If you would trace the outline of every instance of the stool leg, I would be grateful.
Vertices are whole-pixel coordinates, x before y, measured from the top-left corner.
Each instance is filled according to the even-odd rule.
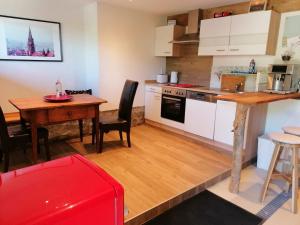
[[[292,154],[293,167],[292,184],[292,211],[293,213],[297,213],[297,209],[298,191],[298,157],[297,150],[294,146]]]
[[[266,194],[271,178],[271,177],[276,166],[277,159],[279,156],[280,149],[281,147],[279,143],[277,143],[275,147],[271,162],[269,167],[266,179],[264,183],[260,198],[261,202],[263,202],[265,198]]]

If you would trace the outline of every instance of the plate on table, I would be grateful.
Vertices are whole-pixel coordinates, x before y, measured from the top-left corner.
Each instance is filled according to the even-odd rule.
[[[55,95],[46,95],[45,97],[44,95],[44,100],[48,102],[63,102],[70,101],[74,98],[70,95],[63,95],[58,97]]]

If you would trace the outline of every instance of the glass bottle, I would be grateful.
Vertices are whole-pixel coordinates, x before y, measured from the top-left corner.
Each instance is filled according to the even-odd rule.
[[[60,80],[58,79],[56,82],[55,87],[56,85],[56,97],[58,97],[62,96],[62,84]]]

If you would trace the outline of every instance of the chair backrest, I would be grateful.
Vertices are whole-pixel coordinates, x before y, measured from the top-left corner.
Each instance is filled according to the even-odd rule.
[[[4,114],[1,107],[0,108],[0,143],[2,151],[6,152],[9,148],[9,136],[8,132],[7,125],[4,115]]]
[[[92,95],[92,89],[89,89],[85,90],[65,90],[65,93],[68,95],[84,94],[86,94]]]
[[[138,82],[136,81],[126,80],[121,97],[119,107],[119,118],[126,120],[129,123],[131,123],[131,118],[132,108],[136,92],[138,86]]]

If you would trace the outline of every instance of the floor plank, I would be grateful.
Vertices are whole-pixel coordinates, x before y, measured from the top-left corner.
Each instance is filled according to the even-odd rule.
[[[211,149],[197,141],[169,132],[146,125],[143,125],[132,129],[132,148],[128,149],[125,142],[123,147],[115,141],[118,135],[114,133],[110,133],[105,136],[106,145],[103,154],[88,154],[86,157],[99,165],[121,183],[125,189],[125,203],[129,210],[129,214],[125,219],[126,224],[139,224],[164,211],[173,205],[178,203],[184,199],[184,193],[187,197],[195,194],[206,187],[218,181],[228,175],[231,165],[231,159],[227,154]]]
[[[130,213],[125,217],[125,225],[141,224],[149,220],[186,199],[195,195],[206,188],[218,182],[228,176],[231,168],[231,158],[227,154],[207,146],[196,140],[187,138],[180,135],[147,125],[141,125],[132,129],[132,149],[127,148],[126,141],[121,143],[118,132],[111,132],[105,135],[105,142],[103,154],[97,154],[94,148],[91,144],[91,136],[84,137],[84,143],[80,143],[79,139],[75,139],[64,142],[51,143],[51,153],[53,159],[61,157],[69,154],[80,153],[104,169],[124,186],[125,192],[125,204]],[[25,156],[26,159],[24,163],[24,156],[22,151],[17,152],[12,155],[12,165],[11,170],[29,165],[30,153],[30,149]],[[44,161],[44,151],[41,151],[40,162]]]

